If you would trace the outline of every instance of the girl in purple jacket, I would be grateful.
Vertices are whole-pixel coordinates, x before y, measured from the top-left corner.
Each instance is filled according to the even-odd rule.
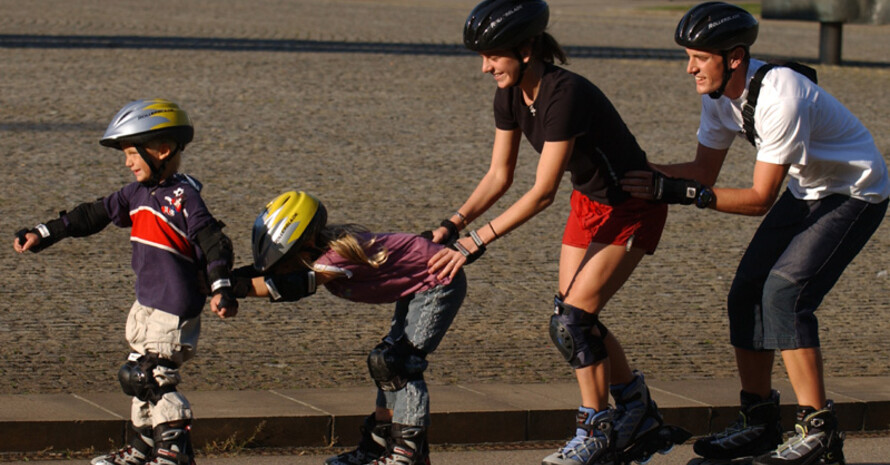
[[[327,459],[328,465],[377,464],[428,464],[427,429],[429,425],[429,394],[422,374],[428,365],[426,356],[438,346],[452,322],[465,297],[467,284],[463,272],[441,278],[428,272],[428,262],[443,246],[418,235],[403,233],[373,233],[355,224],[328,225],[326,208],[316,199],[307,193],[290,191],[279,196],[269,203],[255,221],[252,238],[254,265],[235,270],[235,295],[267,296],[274,302],[295,301],[315,293],[317,286],[324,286],[334,295],[351,301],[371,303],[396,303],[390,332],[368,355],[368,369],[378,388],[375,412],[367,417],[362,428],[362,438],[356,449]]]

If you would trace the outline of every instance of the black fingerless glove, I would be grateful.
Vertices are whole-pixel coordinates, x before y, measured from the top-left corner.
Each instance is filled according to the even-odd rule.
[[[694,203],[699,208],[706,208],[711,205],[714,199],[714,195],[711,188],[693,180],[667,177],[657,172],[653,174],[653,196],[655,200],[665,203],[689,205]]]

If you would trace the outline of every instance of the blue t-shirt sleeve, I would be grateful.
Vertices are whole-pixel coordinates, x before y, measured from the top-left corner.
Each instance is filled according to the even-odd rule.
[[[120,227],[132,227],[132,222],[130,216],[130,198],[138,185],[133,183],[126,186],[120,190],[108,196],[103,199],[103,204],[113,224]]]

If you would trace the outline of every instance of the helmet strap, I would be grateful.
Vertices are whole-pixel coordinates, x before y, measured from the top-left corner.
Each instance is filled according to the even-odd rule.
[[[528,69],[529,63],[524,61],[520,48],[517,47],[512,50],[515,56],[519,62],[519,75],[515,83],[510,87],[516,87],[520,85],[527,69]]]
[[[151,157],[145,149],[145,145],[134,145],[134,146],[151,171],[150,179],[142,183],[148,187],[158,185],[159,183],[168,163],[172,159],[182,150],[178,143],[169,156],[165,158],[156,166],[154,164]]]
[[[736,69],[731,68],[730,61],[731,63],[731,54],[737,47],[730,50],[725,50],[720,53],[724,63],[724,69],[722,81],[720,88],[716,91],[708,94],[713,99],[718,99],[724,94],[733,73]],[[743,59],[746,64],[749,57],[749,52],[747,47],[742,47],[744,51]]]
[[[723,76],[721,85],[718,90],[715,91],[708,94],[710,98],[715,99],[719,99],[723,95],[728,84],[732,74],[734,70],[730,67],[729,60],[729,55],[730,51],[722,51],[721,54],[724,64]]]

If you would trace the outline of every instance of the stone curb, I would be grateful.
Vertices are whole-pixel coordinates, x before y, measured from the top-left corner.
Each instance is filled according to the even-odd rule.
[[[193,439],[196,446],[234,444],[240,447],[318,447],[355,444],[362,419],[372,411],[376,392],[373,387],[356,388],[280,390],[276,391],[215,391],[187,392],[197,417],[193,425]],[[430,386],[432,418],[430,441],[435,444],[507,443],[564,439],[571,434],[580,397],[575,383],[548,384],[478,384]],[[116,447],[128,439],[129,399],[121,393],[0,395],[0,452],[28,452],[48,450],[104,450]],[[648,381],[651,393],[668,423],[680,426],[697,435],[720,430],[736,417],[738,406],[738,381],[733,380]],[[842,430],[847,431],[890,430],[890,377],[826,379],[830,397],[834,400]],[[782,394],[782,417],[785,429],[792,429],[796,400],[788,382],[780,379],[775,386]]]

